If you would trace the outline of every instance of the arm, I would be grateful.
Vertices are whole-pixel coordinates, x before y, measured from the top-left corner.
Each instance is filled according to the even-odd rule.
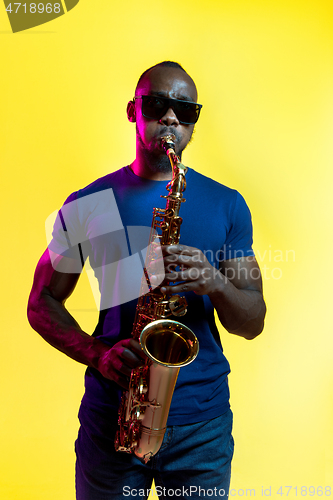
[[[66,300],[72,293],[78,281],[80,274],[58,272],[53,267],[50,260],[49,250],[46,250],[38,263],[28,304],[28,318],[31,325],[47,342],[76,361],[97,369],[105,377],[116,382],[124,388],[128,389],[128,378],[133,368],[143,363],[139,357],[143,357],[139,344],[131,338],[119,342],[111,348],[99,340],[84,332],[65,307]],[[64,260],[60,255],[56,261],[64,270]]]
[[[182,245],[172,245],[164,248],[164,261],[168,272],[165,277],[168,281],[182,281],[181,284],[171,286],[169,285],[163,286],[162,291],[169,293],[177,293],[190,290],[200,295],[207,294],[216,310],[221,323],[229,332],[243,337],[249,340],[254,338],[260,334],[263,328],[266,308],[262,292],[262,282],[259,267],[254,257],[245,257],[224,261],[220,270],[214,269],[200,250]],[[172,270],[177,266],[182,266],[183,270],[179,272]]]
[[[224,261],[222,264],[221,270],[222,279],[216,281],[217,291],[209,293],[210,298],[224,327],[231,333],[242,336],[249,340],[254,338],[260,334],[264,327],[264,320],[266,312],[266,306],[263,298],[261,273],[255,257],[243,257]]]

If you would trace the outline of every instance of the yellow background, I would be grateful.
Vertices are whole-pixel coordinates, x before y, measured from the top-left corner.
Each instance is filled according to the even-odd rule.
[[[78,427],[77,412],[83,389],[83,367],[53,349],[34,332],[26,321],[26,305],[36,263],[46,244],[43,221],[60,206],[69,193],[134,160],[134,126],[126,121],[125,109],[141,72],[151,65],[166,59],[179,61],[197,82],[200,103],[204,105],[193,142],[184,155],[184,163],[242,193],[251,208],[254,225],[254,246],[261,267],[265,269],[264,289],[268,310],[265,332],[252,343],[221,330],[223,344],[232,368],[230,382],[236,444],[231,486],[234,498],[246,497],[246,489],[254,488],[258,497],[271,486],[271,498],[287,498],[276,495],[278,487],[293,486],[288,498],[296,498],[295,486],[333,486],[332,389],[332,293],[331,289],[333,117],[333,6],[329,0],[205,0],[182,0],[172,3],[90,1],[82,0],[71,12],[45,25],[13,35],[4,9],[0,4],[1,119],[0,123],[2,283],[1,287],[0,442],[0,499],[34,500],[74,500],[74,442]],[[83,328],[92,333],[97,314],[85,274],[68,305]]]

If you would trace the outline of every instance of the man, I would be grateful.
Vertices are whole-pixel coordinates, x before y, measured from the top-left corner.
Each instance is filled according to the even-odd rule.
[[[175,496],[182,498],[208,496],[227,497],[230,479],[230,467],[233,451],[231,432],[232,421],[227,380],[229,365],[223,354],[214,317],[214,308],[222,325],[231,333],[253,340],[263,329],[265,310],[259,269],[253,254],[251,217],[243,198],[237,193],[189,169],[187,176],[186,203],[182,204],[181,244],[163,248],[166,281],[162,283],[163,292],[185,294],[188,304],[188,312],[181,320],[196,333],[201,348],[195,361],[180,371],[170,410],[167,429],[161,449],[146,465],[134,456],[115,451],[113,442],[117,426],[117,411],[122,390],[128,388],[131,370],[142,364],[144,356],[138,342],[130,338],[137,301],[108,297],[111,280],[106,278],[106,268],[125,261],[123,249],[131,227],[150,226],[152,208],[161,206],[160,198],[171,175],[170,163],[162,147],[161,137],[167,134],[175,135],[176,152],[179,156],[190,141],[199,112],[196,86],[191,78],[179,64],[167,61],[151,67],[140,77],[133,100],[128,103],[127,114],[130,122],[136,123],[136,157],[132,164],[104,177],[69,197],[55,226],[52,242],[38,263],[28,309],[29,322],[49,343],[72,358],[88,366],[85,382],[86,388],[79,414],[81,425],[76,445],[77,461],[76,476],[77,498],[81,500],[94,499],[147,498],[153,478],[160,498]],[[102,297],[100,319],[93,336],[85,334],[63,305],[73,291],[80,275],[80,265],[88,257],[99,281]],[[104,219],[99,207],[105,200],[108,192],[106,205],[113,199],[120,216],[117,227],[117,214],[111,218],[114,225],[107,235],[97,230]],[[69,239],[77,243],[66,247]],[[158,274],[155,278],[157,285],[161,278]]]

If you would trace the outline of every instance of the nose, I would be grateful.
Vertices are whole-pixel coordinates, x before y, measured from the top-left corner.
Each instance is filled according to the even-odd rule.
[[[173,109],[170,107],[166,112],[164,116],[160,119],[160,122],[168,126],[175,125],[179,125],[179,121]]]

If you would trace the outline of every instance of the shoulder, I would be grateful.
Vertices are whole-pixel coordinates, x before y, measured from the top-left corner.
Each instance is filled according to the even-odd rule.
[[[94,181],[85,187],[77,191],[77,197],[81,197],[86,196],[90,194],[96,193],[103,190],[117,187],[122,184],[127,176],[126,166],[122,168],[99,178]]]
[[[234,195],[237,191],[228,187],[223,184],[216,181],[211,178],[204,175],[192,169],[189,169],[187,176],[188,180],[189,179],[197,185],[221,193],[225,194]]]
[[[208,202],[222,206],[224,210],[228,207],[232,211],[240,207],[247,207],[246,203],[242,195],[238,191],[227,186],[191,169],[190,168],[187,177],[187,191],[197,191],[197,196],[200,196],[201,199],[205,198]]]
[[[94,181],[86,186],[75,191],[70,194],[65,201],[64,205],[77,200],[84,197],[107,189],[114,188],[120,185],[124,182],[127,175],[126,167],[125,167],[99,178]]]

